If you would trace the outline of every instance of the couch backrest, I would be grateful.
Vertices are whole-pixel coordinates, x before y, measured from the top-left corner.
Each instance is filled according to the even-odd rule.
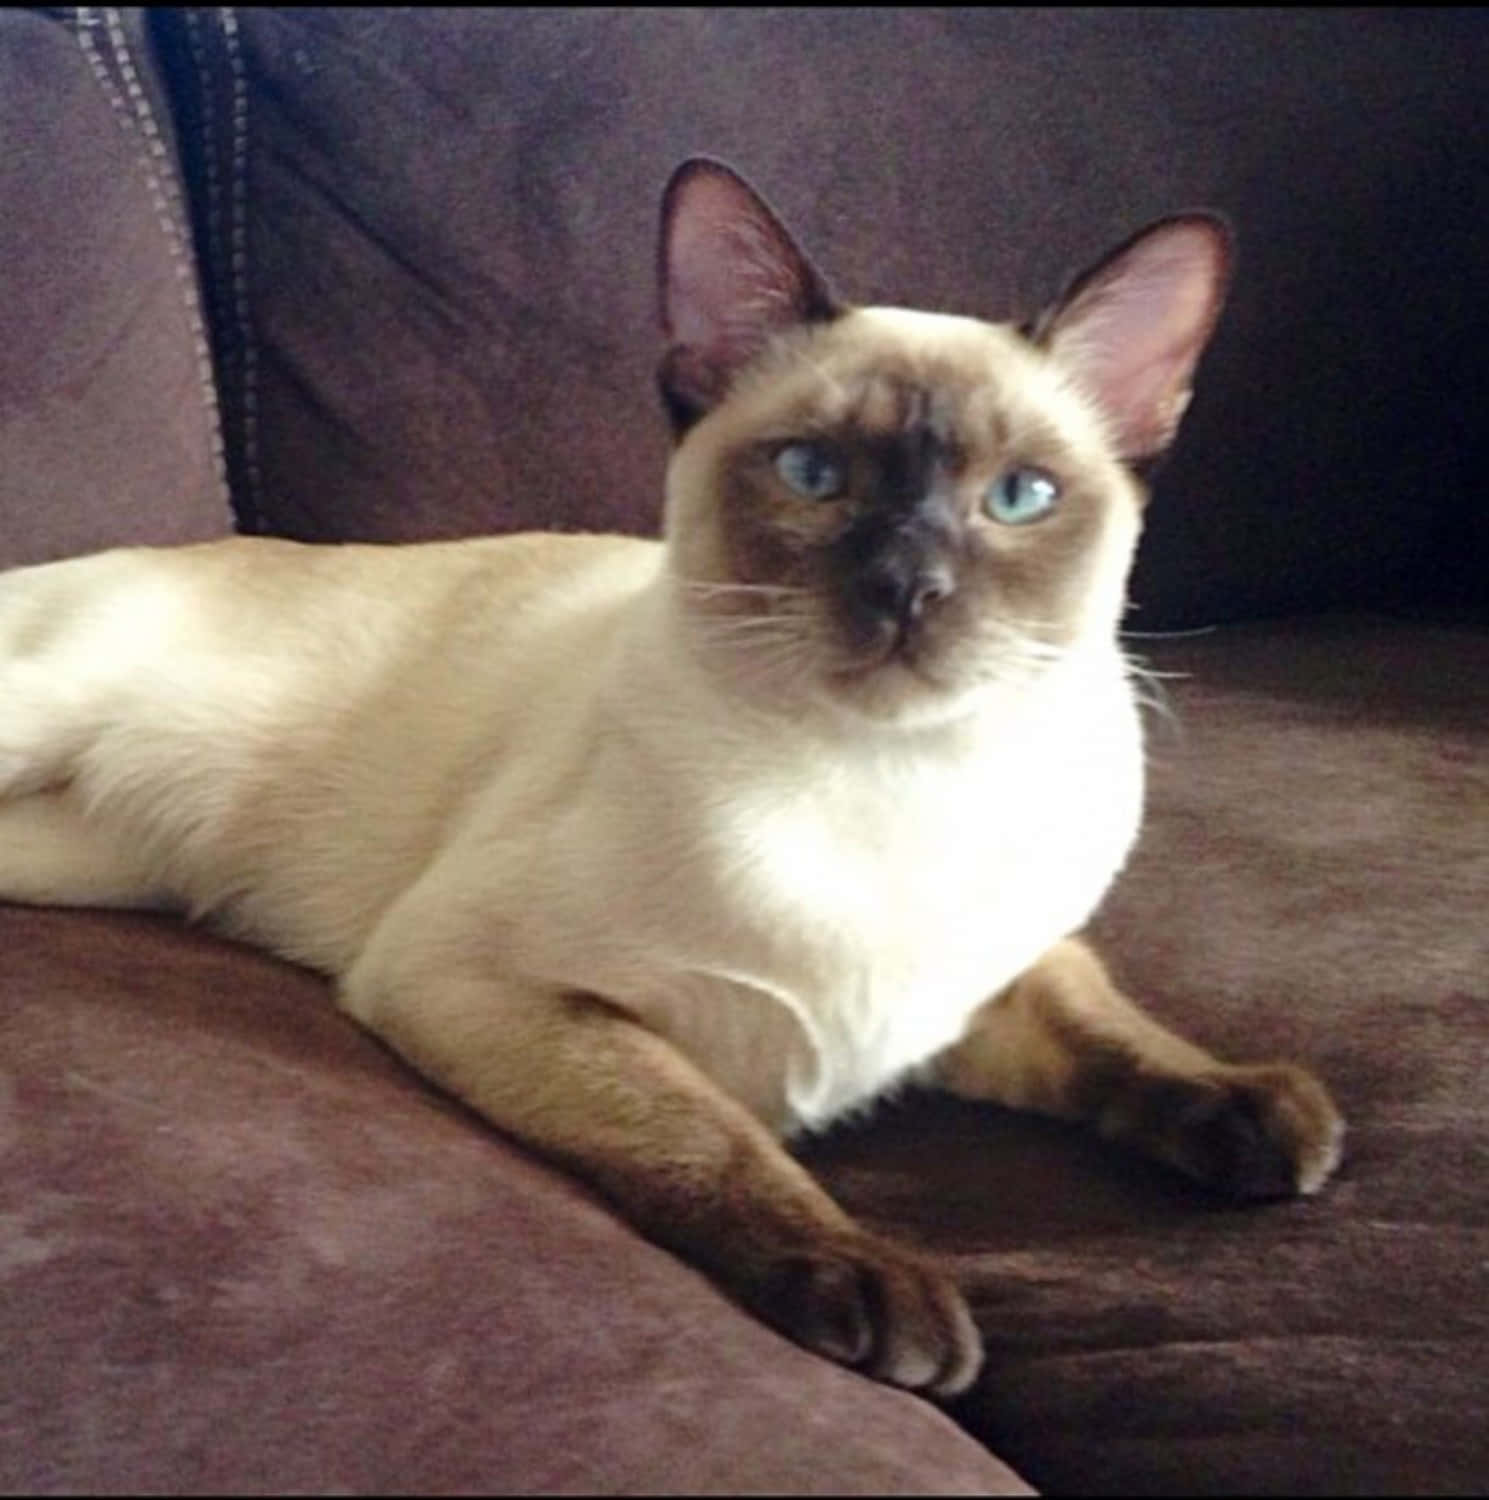
[[[702,150],[733,160],[777,203],[846,296],[1002,316],[1032,312],[1074,271],[1146,219],[1195,203],[1223,209],[1240,234],[1239,278],[1178,448],[1162,474],[1134,585],[1135,629],[1327,607],[1489,601],[1489,518],[1480,495],[1489,447],[1480,413],[1489,394],[1489,258],[1481,253],[1489,177],[1489,26],[1477,11],[1116,9],[566,10],[232,8],[149,12],[187,171],[234,501],[243,527],[309,538],[406,539],[540,525],[655,530],[666,439],[656,400],[653,265],[657,193],[678,158]],[[213,494],[185,300],[159,254],[159,213],[139,182],[139,144],[118,144],[61,172],[48,144],[21,170],[8,153],[1,201],[56,190],[57,243],[138,310],[129,338],[161,337],[147,380],[128,374],[107,418],[149,435],[150,484],[108,504],[154,525],[141,494]],[[109,105],[71,41],[70,93],[40,83],[10,112],[67,126]],[[99,424],[71,422],[89,441],[62,468],[99,476]],[[22,506],[45,510],[48,485],[29,485]],[[24,244],[19,254],[32,277],[45,255]],[[110,443],[137,458],[137,435]]]
[[[217,431],[213,380],[168,122],[156,97],[139,14],[83,9],[55,17],[11,8],[0,13],[0,567],[47,560],[120,543],[186,541],[224,534],[232,525]]]

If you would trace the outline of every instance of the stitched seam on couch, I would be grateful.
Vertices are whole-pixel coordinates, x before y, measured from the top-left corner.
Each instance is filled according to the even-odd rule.
[[[241,401],[243,416],[243,470],[246,489],[241,520],[248,530],[258,531],[261,512],[262,480],[260,464],[258,422],[258,349],[254,336],[248,296],[247,175],[249,136],[249,96],[236,7],[223,7],[218,11],[231,79],[231,107],[230,258],[232,308],[238,335],[241,360]]]
[[[194,262],[185,234],[185,210],[175,178],[173,164],[144,89],[119,8],[102,8],[98,15],[92,7],[74,7],[71,16],[73,33],[94,77],[108,99],[115,118],[136,147],[136,162],[143,168],[147,190],[157,221],[165,236],[193,344],[203,414],[206,421],[219,503],[231,514],[221,413],[209,346],[195,276]],[[117,80],[99,46],[98,33],[106,40],[117,74]]]
[[[201,31],[200,18],[194,8],[188,7],[182,11],[189,53],[196,82],[196,105],[200,112],[197,130],[206,200],[202,229],[203,294],[209,322],[215,339],[220,340],[226,315],[223,309],[223,295],[215,268],[220,257],[222,176],[216,148],[214,103],[205,44]],[[179,122],[184,128],[186,120],[180,117]],[[183,146],[183,156],[189,157]]]
[[[253,339],[246,278],[246,76],[234,117],[235,73],[224,11],[185,7],[160,12],[158,33],[174,66],[178,126],[182,129],[183,171],[198,245],[204,302],[216,365],[231,498],[239,532],[259,531],[257,385],[248,404],[242,395],[257,369],[257,346]],[[234,180],[242,182],[235,214],[231,191]],[[235,266],[233,227],[239,225],[237,262]]]

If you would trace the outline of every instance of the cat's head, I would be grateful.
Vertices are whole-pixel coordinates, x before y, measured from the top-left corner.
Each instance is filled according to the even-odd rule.
[[[702,158],[683,163],[664,193],[659,264],[662,327],[668,342],[659,381],[678,441],[667,475],[668,564],[699,652],[753,693],[819,701],[884,721],[918,723],[956,717],[994,684],[1022,681],[1071,650],[1114,639],[1146,494],[1135,470],[1172,442],[1197,362],[1219,316],[1229,265],[1228,235],[1220,219],[1197,213],[1161,220],[1127,241],[1082,275],[1029,331],[950,315],[840,304],[769,206],[727,166]]]

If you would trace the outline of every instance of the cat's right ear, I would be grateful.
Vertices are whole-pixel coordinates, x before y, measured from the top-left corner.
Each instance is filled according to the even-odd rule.
[[[728,166],[709,158],[695,157],[683,162],[669,179],[662,201],[658,265],[660,322],[668,345],[658,374],[662,397],[679,434],[722,400],[737,372],[760,352],[774,335],[804,323],[830,320],[841,311],[825,282],[765,200]]]

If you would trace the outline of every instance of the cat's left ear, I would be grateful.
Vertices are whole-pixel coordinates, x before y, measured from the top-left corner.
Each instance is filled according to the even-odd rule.
[[[1210,213],[1192,213],[1161,220],[1135,235],[1074,281],[1068,292],[1043,316],[1032,335],[1069,373],[1105,414],[1121,457],[1134,464],[1156,457],[1172,442],[1189,398],[1194,370],[1217,322],[1229,280],[1232,237],[1225,220]]]
[[[819,273],[765,200],[731,168],[711,158],[697,157],[684,162],[671,176],[663,197],[658,262],[660,320],[668,346],[659,374],[663,397],[679,432],[722,400],[736,373],[760,353],[773,336],[800,324],[831,319],[842,310]]]

